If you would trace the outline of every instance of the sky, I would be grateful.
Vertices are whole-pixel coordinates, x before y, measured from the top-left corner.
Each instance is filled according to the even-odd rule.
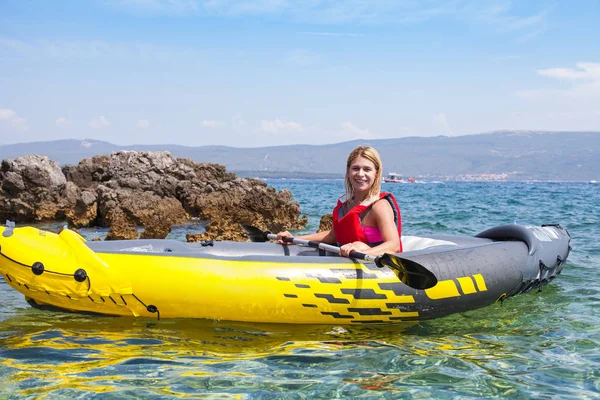
[[[62,139],[97,139],[121,145],[143,144],[218,145],[253,147],[298,144],[326,144],[358,139],[364,140],[416,136],[455,136],[505,130],[600,131],[600,0],[511,1],[499,0],[13,0],[0,0],[0,145]]]

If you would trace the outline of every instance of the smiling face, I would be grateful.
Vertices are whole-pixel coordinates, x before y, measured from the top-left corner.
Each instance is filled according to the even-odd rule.
[[[347,199],[357,196],[359,201],[379,195],[382,175],[381,168],[381,160],[379,155],[375,149],[369,146],[359,146],[352,151],[349,156],[346,163],[347,169],[346,168],[345,186]]]
[[[347,172],[347,176],[356,196],[360,199],[364,199],[370,197],[371,193],[371,189],[376,181],[378,171],[374,163],[365,157],[357,156],[352,162]]]

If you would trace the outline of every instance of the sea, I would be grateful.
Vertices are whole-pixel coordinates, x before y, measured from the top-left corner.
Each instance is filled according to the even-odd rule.
[[[542,399],[600,399],[600,185],[591,183],[541,182],[420,182],[407,184],[383,183],[383,189],[396,195],[402,211],[404,235],[435,234],[473,235],[493,226],[516,223],[530,225],[558,223],[569,228],[573,249],[561,275],[540,291],[533,291],[484,308],[424,322],[390,326],[302,326],[279,324],[254,324],[207,320],[160,320],[93,316],[35,310],[0,278],[0,398],[95,399],[167,399],[190,398],[227,399],[471,399],[487,398]],[[329,213],[344,190],[342,180],[276,180],[265,181],[278,190],[289,189],[310,223],[300,233],[316,231],[321,215]],[[199,223],[175,227],[169,237],[183,241],[186,233],[202,231],[203,225]],[[105,236],[105,229],[85,229],[80,232],[89,239]],[[51,231],[61,224],[44,226]]]

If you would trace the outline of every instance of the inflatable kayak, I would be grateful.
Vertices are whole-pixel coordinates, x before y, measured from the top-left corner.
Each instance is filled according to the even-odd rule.
[[[0,228],[0,273],[8,285],[22,293],[31,305],[37,308],[108,315],[162,318],[189,318],[257,322],[311,324],[339,324],[396,323],[429,319],[483,307],[541,286],[555,278],[562,270],[570,250],[570,237],[566,229],[558,225],[531,226],[505,225],[488,229],[473,237],[442,235],[423,237],[401,237],[405,252],[388,256],[388,262],[344,258],[330,252],[308,246],[288,246],[270,242],[216,242],[188,243],[172,240],[89,241],[67,228],[55,233],[30,227],[15,227],[12,222]],[[418,277],[424,270],[428,275],[426,280],[411,280],[411,273]]]

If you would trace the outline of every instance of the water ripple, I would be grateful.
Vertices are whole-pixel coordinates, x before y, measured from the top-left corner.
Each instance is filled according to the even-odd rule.
[[[546,183],[447,183],[443,185],[385,185],[397,197],[403,212],[405,234],[442,233],[475,234],[491,226],[515,222],[530,224],[559,222],[569,227],[574,247],[562,274],[541,292],[531,292],[486,308],[412,325],[380,327],[292,326],[180,320],[152,321],[44,312],[30,308],[23,298],[0,280],[0,384],[3,396],[22,398],[137,398],[310,399],[353,398],[382,399],[411,398],[550,398],[583,399],[600,398],[600,191],[598,185]],[[268,182],[278,189],[290,189],[309,219],[308,232],[315,229],[343,191],[343,181],[287,181]],[[187,231],[202,229],[200,224],[175,228],[169,237],[183,240]],[[100,237],[107,232],[97,229],[82,232],[89,237]]]

